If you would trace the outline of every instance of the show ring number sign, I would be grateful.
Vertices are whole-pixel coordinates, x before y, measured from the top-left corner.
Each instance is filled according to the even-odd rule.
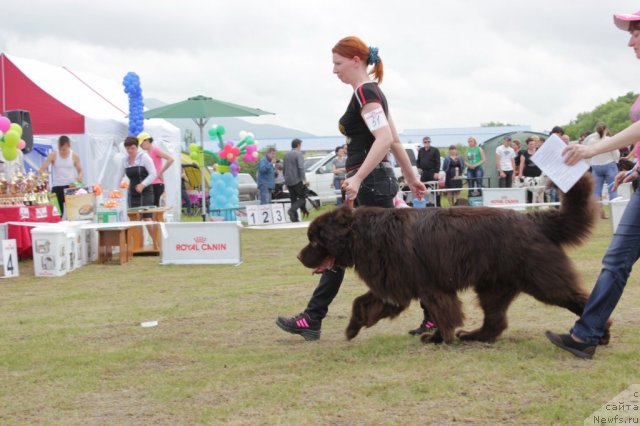
[[[19,276],[18,260],[17,253],[17,247],[15,239],[11,239],[7,240],[2,240],[2,256],[4,271],[4,278],[15,277]]]
[[[248,225],[256,225],[275,224],[286,223],[285,205],[281,203],[273,203],[275,204],[259,205],[247,205],[246,208]]]

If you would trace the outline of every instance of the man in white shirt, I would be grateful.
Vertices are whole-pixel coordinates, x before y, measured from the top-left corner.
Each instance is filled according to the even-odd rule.
[[[499,146],[496,150],[495,162],[499,177],[498,183],[500,188],[512,188],[513,173],[515,169],[515,152],[511,146],[511,137],[506,135],[503,139],[503,144]]]

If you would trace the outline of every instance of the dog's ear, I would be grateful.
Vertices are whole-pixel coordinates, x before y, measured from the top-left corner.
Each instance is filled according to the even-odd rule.
[[[326,218],[319,230],[320,236],[327,251],[337,258],[350,254],[349,248],[351,244],[352,235],[351,230],[355,215],[355,209],[344,206],[332,211]]]

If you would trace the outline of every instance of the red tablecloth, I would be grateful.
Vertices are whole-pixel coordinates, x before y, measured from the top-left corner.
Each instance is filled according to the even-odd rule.
[[[0,208],[0,223],[15,222],[35,222],[56,223],[61,220],[60,216],[53,213],[53,206],[48,205],[46,206],[1,207]],[[19,259],[27,259],[32,257],[32,248],[31,229],[35,226],[25,226],[8,224],[7,229],[7,238],[16,240],[17,252]]]

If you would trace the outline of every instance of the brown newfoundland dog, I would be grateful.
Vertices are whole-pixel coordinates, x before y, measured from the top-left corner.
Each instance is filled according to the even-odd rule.
[[[320,272],[334,266],[346,268],[352,267],[369,288],[368,292],[354,300],[352,314],[346,333],[348,339],[354,338],[362,327],[371,327],[381,319],[395,317],[408,307],[412,299],[419,299],[427,306],[438,327],[436,334],[423,334],[422,342],[449,343],[457,336],[462,340],[493,342],[507,327],[506,313],[510,304],[521,291],[547,304],[561,306],[580,316],[589,294],[562,247],[579,244],[587,239],[595,222],[597,208],[592,193],[593,179],[586,174],[567,194],[562,194],[561,208],[524,213],[506,209],[476,207],[434,208],[427,209],[339,208],[317,217],[308,228],[309,243],[300,251],[298,258],[305,266]],[[457,292],[471,287],[476,291],[485,318],[481,327],[472,331],[455,330],[463,324],[464,318]],[[601,344],[608,343],[608,332]]]

